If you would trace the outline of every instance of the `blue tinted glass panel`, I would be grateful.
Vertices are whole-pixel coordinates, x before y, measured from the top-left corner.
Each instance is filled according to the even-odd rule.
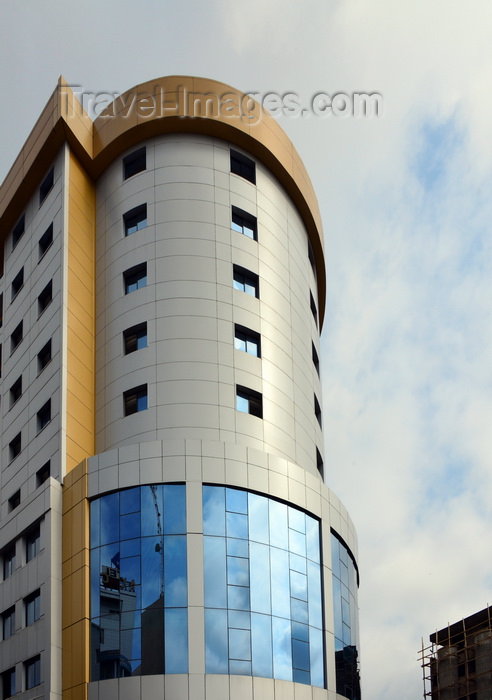
[[[186,673],[188,668],[186,535],[162,534],[166,527],[171,531],[185,532],[185,514],[184,487],[180,485],[155,485],[136,488],[100,497],[91,504],[91,638],[91,680],[160,673]]]
[[[240,673],[287,680],[295,678],[300,682],[324,687],[323,627],[321,601],[321,584],[318,522],[301,511],[256,494],[219,487],[203,487],[204,548],[206,643],[206,673],[217,673]]]

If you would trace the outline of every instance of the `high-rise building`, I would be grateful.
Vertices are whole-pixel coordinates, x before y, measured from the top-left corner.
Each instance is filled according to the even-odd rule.
[[[93,122],[62,78],[0,189],[1,276],[1,497],[0,668],[2,697],[139,700],[235,700],[360,698],[358,666],[357,551],[355,530],[345,508],[325,484],[319,336],[325,308],[325,272],[321,223],[315,193],[299,156],[275,120],[249,98],[224,85],[199,78],[166,77],[136,87],[114,100]],[[100,108],[105,97],[93,97]]]
[[[492,696],[492,607],[487,607],[430,635],[430,646],[422,647],[422,664],[424,680],[424,697],[433,700],[490,700]]]

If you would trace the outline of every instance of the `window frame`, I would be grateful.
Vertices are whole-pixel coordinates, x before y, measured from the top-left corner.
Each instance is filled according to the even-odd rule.
[[[254,357],[261,358],[261,335],[258,333],[248,328],[238,324],[235,324],[234,331],[234,348],[239,351],[245,353]],[[256,352],[251,352],[248,348],[249,344],[256,348]],[[244,348],[238,346],[238,342],[235,341],[244,342]]]
[[[16,693],[16,671],[15,666],[1,673],[2,685],[2,695],[4,700],[8,698],[13,697]],[[7,692],[6,685],[7,687],[7,680],[9,681],[10,687]]]
[[[13,407],[15,404],[21,397],[23,393],[22,384],[22,373],[12,385],[9,390],[10,396],[10,407]]]
[[[148,226],[147,203],[144,203],[124,213],[123,216],[124,231],[125,237],[132,235]]]
[[[235,264],[233,266],[233,287],[238,291],[245,293],[249,296],[259,299],[259,276],[247,269]],[[254,290],[254,293],[248,291],[248,287]],[[242,277],[242,280],[238,279]]]
[[[19,455],[22,450],[22,432],[20,431],[9,443],[9,454],[10,458],[9,463],[13,462]]]
[[[148,347],[148,340],[147,321],[141,323],[124,330],[123,333],[123,349],[124,355],[127,355],[142,349]],[[141,344],[138,342],[145,338],[145,344]]]
[[[12,250],[14,250],[17,245],[25,232],[25,214],[24,212],[14,227],[12,231]]]
[[[52,221],[40,238],[38,242],[38,263],[42,260],[53,243],[53,222]]]
[[[240,385],[236,385],[236,404],[235,402],[236,411],[254,416],[263,419],[263,407],[262,394],[250,388]],[[240,402],[247,401],[247,411],[240,407],[242,405]]]
[[[11,285],[11,303],[15,299],[21,290],[24,285],[24,267],[23,265],[13,279]]]
[[[22,319],[13,331],[10,337],[11,343],[11,356],[23,340],[23,321]]]
[[[256,164],[254,160],[234,149],[230,149],[230,172],[239,176],[256,186]]]
[[[26,534],[25,539],[26,563],[28,563],[34,559],[40,554],[41,550],[41,537],[40,528],[39,524],[34,527]]]
[[[147,262],[143,262],[128,269],[123,272],[124,290],[125,295],[126,295],[143,288],[147,286]],[[140,284],[141,280],[145,280],[145,284]],[[135,286],[133,289],[128,288]]]
[[[36,417],[37,435],[51,422],[52,418],[51,401],[50,397],[36,413]]]
[[[36,486],[39,487],[48,480],[51,475],[51,460],[48,460],[37,470],[36,475]]]
[[[2,580],[6,580],[12,576],[15,571],[15,566],[16,552],[15,543],[2,551]]]
[[[41,664],[40,655],[36,655],[24,663],[25,673],[25,680],[26,690],[29,690],[38,686],[41,684]],[[35,674],[30,678],[31,673]]]
[[[48,172],[44,178],[39,188],[39,206],[41,207],[44,202],[53,188],[54,186],[54,164]]]
[[[8,500],[9,512],[11,512],[17,508],[20,504],[21,500],[21,491],[19,488]]]
[[[15,633],[15,605],[7,609],[2,613],[2,640],[10,639]]]
[[[41,618],[41,601],[40,588],[32,592],[24,598],[25,624],[26,627],[33,624]]]
[[[38,318],[40,317],[53,300],[53,280],[51,279],[45,286],[41,292],[38,296]]]
[[[38,368],[38,376],[52,360],[52,339],[50,338],[44,345],[41,349],[37,354]],[[49,351],[49,357],[47,356]]]
[[[252,240],[258,241],[258,234],[257,217],[235,206],[232,206],[231,211],[231,229],[236,232],[239,233]]]
[[[147,169],[146,160],[146,147],[144,146],[129,154],[122,159],[123,169],[123,180],[125,181],[137,174],[146,170]]]
[[[148,384],[143,384],[123,392],[123,409],[124,417],[136,414],[148,409]]]

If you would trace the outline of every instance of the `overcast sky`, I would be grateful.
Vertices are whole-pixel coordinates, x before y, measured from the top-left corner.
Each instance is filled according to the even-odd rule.
[[[257,94],[294,92],[307,104],[315,93],[381,93],[385,116],[371,119],[330,117],[278,118],[303,159],[317,192],[324,224],[328,278],[327,312],[322,345],[327,482],[349,508],[359,533],[360,575],[361,668],[364,700],[416,700],[423,695],[418,653],[422,636],[491,604],[492,562],[489,550],[492,530],[491,367],[492,252],[490,231],[492,216],[492,6],[489,0],[232,0],[186,1],[136,0],[0,0],[0,134],[0,182],[5,175],[61,75],[88,92],[122,92],[140,82],[171,73],[207,76]]]

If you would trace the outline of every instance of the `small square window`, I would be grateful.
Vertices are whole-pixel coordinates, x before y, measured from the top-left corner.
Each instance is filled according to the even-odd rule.
[[[316,304],[313,296],[311,291],[310,293],[310,306],[313,317],[316,324],[317,327],[318,325],[318,316]]]
[[[123,396],[124,404],[124,415],[127,416],[146,410],[148,407],[148,395],[147,384],[134,388],[124,392]]]
[[[51,223],[39,240],[38,248],[39,256],[39,260],[41,260],[53,242],[53,223]]]
[[[319,359],[314,343],[312,343],[312,360],[315,368],[318,375],[319,377],[320,372]]]
[[[140,172],[146,170],[146,148],[142,147],[123,158],[123,164],[124,178],[125,180]]]
[[[16,508],[20,505],[21,495],[21,494],[20,490],[18,490],[10,497],[8,501],[9,507],[9,512],[13,511]]]
[[[10,406],[13,406],[22,395],[22,374],[14,383],[10,389]]]
[[[254,240],[257,240],[257,218],[239,208],[232,206],[231,226],[232,230],[240,233]]]
[[[9,444],[10,461],[12,461],[20,454],[21,450],[21,432],[19,432]]]
[[[257,275],[244,268],[234,265],[233,272],[233,284],[234,288],[257,298],[259,297],[259,279]]]
[[[240,176],[252,183],[256,184],[255,162],[246,156],[236,151],[232,150],[230,152],[230,164],[231,172]]]
[[[129,354],[143,348],[147,347],[147,323],[145,322],[125,330],[123,333],[124,345],[124,355]]]
[[[15,633],[15,607],[11,607],[2,614],[3,641],[9,638]]]
[[[12,232],[12,249],[14,249],[25,231],[25,216],[24,213],[14,228]]]
[[[11,299],[13,300],[22,288],[24,284],[24,268],[22,267],[14,278],[12,282],[11,289]]]
[[[2,680],[2,696],[4,700],[13,696],[16,694],[16,678],[15,667],[14,667],[3,672],[1,676]]]
[[[128,236],[146,227],[147,227],[147,204],[143,204],[127,212],[123,215],[125,235]]]
[[[51,360],[52,358],[52,344],[50,339],[43,347],[40,351],[37,356],[38,360],[38,375]]]
[[[30,561],[39,555],[40,551],[40,528],[38,524],[27,534],[26,539],[26,562]]]
[[[11,354],[13,353],[23,339],[23,321],[21,321],[11,334]]]
[[[322,457],[320,452],[318,448],[316,448],[316,462],[318,471],[322,479],[323,477],[324,479],[324,465]]]
[[[47,285],[44,288],[38,297],[38,318],[51,302],[53,297],[52,294],[52,280],[51,279]]]
[[[50,459],[36,472],[36,484],[38,488],[40,486],[47,481],[50,476]]]
[[[314,410],[316,418],[321,428],[322,423],[321,416],[321,408],[318,399],[316,395],[314,395]]]
[[[234,344],[235,348],[242,351],[257,357],[261,356],[260,338],[259,334],[244,327],[236,324],[235,327],[235,337]]]
[[[36,621],[40,619],[40,593],[39,589],[32,593],[24,599],[25,613],[25,622],[26,626],[32,624]]]
[[[123,274],[125,294],[128,294],[136,290],[147,286],[147,263],[142,263],[125,271]]]
[[[38,656],[31,659],[25,663],[26,689],[30,689],[40,685],[41,681],[41,674],[40,657]]]
[[[40,207],[44,201],[51,190],[54,184],[54,167],[52,167],[46,176],[41,185],[39,191],[39,201]]]
[[[9,578],[14,573],[15,567],[15,546],[11,546],[4,550],[2,554],[3,566],[3,579],[5,580]]]
[[[39,433],[51,420],[51,399],[49,399],[42,407],[37,413],[37,432]]]
[[[238,385],[236,388],[236,410],[262,418],[262,395],[259,393],[248,388]]]

